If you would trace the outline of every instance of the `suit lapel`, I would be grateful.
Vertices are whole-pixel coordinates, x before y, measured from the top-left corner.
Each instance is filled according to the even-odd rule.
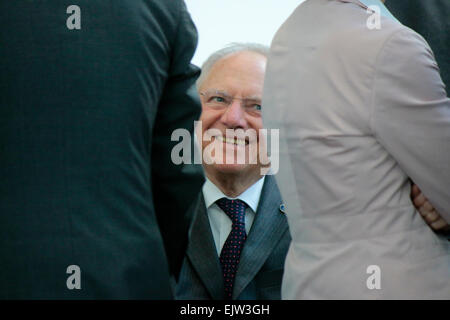
[[[212,298],[216,300],[224,298],[224,292],[223,277],[212,234],[203,195],[201,195],[201,200],[192,225],[190,240],[187,251],[188,258],[189,258],[195,271],[210,294]]]
[[[233,299],[238,298],[242,291],[249,283],[253,279],[269,256],[288,227],[286,218],[280,211],[280,206],[282,203],[282,199],[273,176],[266,176],[255,218],[242,252],[235,280],[233,292]]]

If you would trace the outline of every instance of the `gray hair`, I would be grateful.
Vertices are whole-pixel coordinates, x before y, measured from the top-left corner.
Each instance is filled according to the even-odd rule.
[[[215,63],[224,58],[230,55],[237,53],[246,51],[259,53],[267,58],[269,53],[269,47],[265,45],[256,43],[231,43],[225,47],[211,54],[208,58],[203,64],[201,68],[201,73],[196,83],[198,89],[206,78]]]

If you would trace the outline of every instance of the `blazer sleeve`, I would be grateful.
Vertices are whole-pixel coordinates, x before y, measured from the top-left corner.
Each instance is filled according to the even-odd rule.
[[[175,129],[182,128],[189,130],[193,137],[193,122],[199,118],[201,108],[200,103],[195,87],[195,82],[200,73],[200,69],[190,63],[192,57],[195,51],[197,43],[197,32],[184,3],[179,0],[179,17],[176,35],[171,44],[171,61],[170,70],[158,108],[152,139],[152,182],[155,210],[162,235],[172,274],[178,275],[186,247],[188,230],[192,216],[187,210],[198,194],[204,181],[203,172],[200,165],[188,164],[175,165],[171,159],[171,150],[178,142],[171,142],[171,134]]]
[[[386,42],[378,57],[374,82],[372,100],[372,113],[371,124],[377,138],[387,151],[398,163],[405,172],[420,188],[446,221],[450,223],[450,100],[447,96],[433,53],[426,42],[421,36],[409,29],[404,28],[391,36]]]

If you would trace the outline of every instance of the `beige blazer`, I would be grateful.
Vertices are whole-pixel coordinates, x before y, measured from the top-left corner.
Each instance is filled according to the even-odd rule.
[[[277,33],[272,43],[265,83],[263,102],[264,127],[280,129],[280,169],[278,183],[287,206],[288,221],[293,240],[286,259],[282,290],[282,299],[450,299],[450,243],[445,237],[435,234],[425,223],[410,201],[410,178],[417,184],[446,219],[450,222],[450,103],[431,50],[423,38],[403,25],[385,18],[381,18],[381,30],[367,28],[368,12],[358,1],[308,0],[298,7]]]

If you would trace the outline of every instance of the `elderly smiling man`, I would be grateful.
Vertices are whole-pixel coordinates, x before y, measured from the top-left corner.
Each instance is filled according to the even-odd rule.
[[[262,176],[264,165],[260,160],[261,140],[258,135],[254,136],[226,137],[227,130],[256,131],[262,130],[261,100],[266,61],[267,48],[257,44],[236,44],[214,53],[204,64],[202,74],[196,83],[202,100],[201,130],[199,137],[207,135],[209,131],[214,133],[200,142],[203,153],[203,165],[207,178],[201,194],[200,204],[191,231],[191,238],[177,289],[177,298],[182,299],[279,299],[284,261],[290,241],[288,229],[281,198],[273,176]],[[238,153],[245,153],[245,162],[237,161]],[[217,151],[208,154],[205,150],[212,148]]]
[[[290,241],[284,206],[273,175],[265,175],[264,149],[265,140],[259,137],[226,137],[227,131],[260,131],[263,127],[261,116],[261,99],[266,63],[267,48],[257,44],[234,44],[213,54],[204,64],[202,73],[196,84],[202,101],[201,123],[197,131],[202,151],[207,180],[199,197],[199,204],[196,209],[196,216],[192,225],[190,241],[177,288],[177,299],[280,299],[284,263]],[[434,210],[416,187],[414,194],[417,206],[424,216]],[[244,164],[237,161],[239,152],[245,153]],[[209,148],[217,152],[206,152]]]

